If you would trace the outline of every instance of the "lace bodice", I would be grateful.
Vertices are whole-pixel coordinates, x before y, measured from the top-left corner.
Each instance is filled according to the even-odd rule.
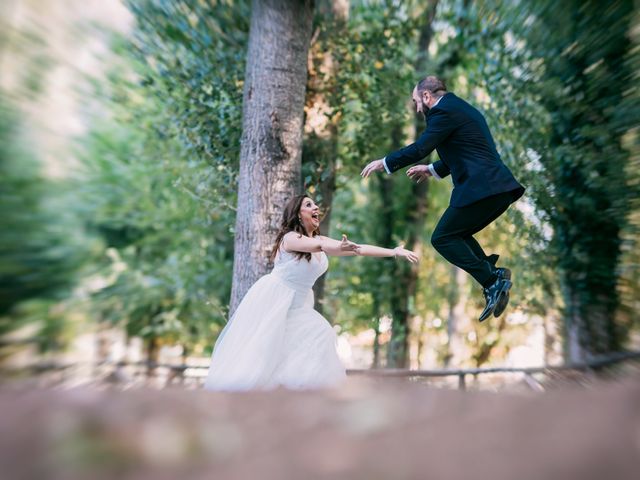
[[[280,248],[277,255],[272,273],[283,280],[293,288],[297,290],[306,289],[311,289],[317,279],[327,271],[328,267],[328,258],[324,252],[317,253],[313,253],[310,261],[307,261],[304,257],[300,259],[294,253],[290,253]]]

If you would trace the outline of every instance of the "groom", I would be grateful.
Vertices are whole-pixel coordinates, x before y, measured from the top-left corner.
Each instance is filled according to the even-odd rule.
[[[502,215],[510,205],[523,195],[524,190],[501,160],[484,117],[477,109],[447,90],[443,81],[435,76],[429,76],[417,83],[411,95],[417,112],[425,114],[427,128],[414,143],[368,164],[360,174],[366,179],[371,173],[384,170],[389,174],[420,161],[436,149],[440,158],[437,162],[427,165],[415,165],[406,172],[409,177],[419,182],[431,177],[441,179],[451,174],[454,187],[451,196],[450,204],[443,214],[432,235],[431,242],[434,247],[445,259],[469,273],[483,288],[486,305],[479,318],[480,323],[492,315],[497,317],[502,314],[508,304],[511,285],[511,273],[509,269],[495,267],[499,255],[487,256],[473,236]]]

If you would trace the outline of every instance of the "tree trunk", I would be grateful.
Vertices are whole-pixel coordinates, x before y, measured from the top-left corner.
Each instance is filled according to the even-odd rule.
[[[329,172],[326,181],[319,181],[319,190],[321,199],[321,203],[324,214],[320,227],[320,234],[329,237],[332,202],[335,189],[335,161],[331,160],[326,167]],[[316,280],[313,288],[314,294],[314,307],[319,313],[323,314],[324,298],[325,291],[326,273]],[[329,148],[334,151],[337,150],[336,145],[337,141]]]
[[[374,331],[373,354],[373,359],[371,368],[376,369],[380,367],[380,303],[377,296],[373,300],[374,308],[373,306],[374,316]]]
[[[447,352],[444,359],[444,366],[449,368],[450,364],[459,368],[462,357],[462,349],[463,343],[460,334],[460,323],[464,315],[464,302],[461,294],[466,282],[466,273],[455,265],[451,265],[451,273],[450,292],[448,300],[449,306],[449,313],[447,321],[447,335],[448,339],[447,346]]]
[[[613,266],[607,265],[611,278],[607,279],[609,288],[602,287],[609,294],[594,293],[595,287],[586,293],[585,288],[577,283],[569,281],[567,277],[575,276],[574,272],[568,273],[562,270],[563,295],[565,303],[564,318],[564,355],[566,361],[576,363],[587,361],[592,357],[620,350],[622,344],[621,337],[616,324],[616,309],[619,299],[615,283],[615,270]],[[612,254],[615,259],[612,263],[617,262],[619,255]]]
[[[424,338],[427,326],[427,322],[425,318],[421,318],[417,336],[416,361],[416,368],[421,370],[422,366],[422,358],[424,347]]]
[[[630,0],[609,3],[607,10],[601,8],[601,2],[573,0],[539,10],[539,16],[530,31],[540,30],[546,43],[539,45],[539,55],[543,58],[554,52],[564,52],[558,58],[545,63],[544,74],[540,79],[541,93],[541,105],[549,112],[562,112],[550,125],[550,138],[544,138],[536,148],[542,154],[541,161],[545,167],[544,181],[529,188],[539,207],[545,209],[554,234],[550,251],[558,252],[551,258],[560,276],[565,304],[564,315],[565,355],[568,361],[588,360],[592,356],[612,353],[624,349],[629,327],[617,323],[620,306],[620,261],[624,246],[623,232],[627,229],[631,210],[638,195],[638,184],[630,181],[629,172],[635,169],[632,151],[623,147],[633,120],[618,112],[637,111],[637,106],[627,92],[628,85],[634,81],[636,68],[629,60],[637,48],[629,33],[637,24],[637,2]],[[596,57],[605,67],[595,75],[591,70]],[[590,48],[572,48],[576,45],[586,46],[598,43],[597,54]],[[558,78],[565,78],[562,91],[556,88]],[[547,194],[550,190],[558,192],[549,203]],[[571,149],[567,151],[567,139],[571,139]],[[580,103],[574,100],[576,93],[581,96]],[[615,114],[610,105],[616,105]]]
[[[410,332],[410,313],[409,302],[415,295],[417,287],[418,271],[417,266],[396,264],[394,277],[398,280],[393,284],[391,300],[391,308],[393,319],[391,337],[388,353],[388,363],[390,367],[405,368],[409,365],[408,350],[408,340]],[[427,202],[428,182],[412,183],[412,200],[405,206],[403,223],[408,226],[408,235],[406,249],[419,249],[422,230],[427,214]],[[421,27],[419,42],[419,51],[416,61],[416,71],[421,74],[425,71],[429,45],[433,33],[431,27],[435,14],[438,1],[434,0],[427,5],[423,16],[424,20]],[[424,129],[424,122],[416,119],[414,137],[417,138]],[[400,132],[396,130],[392,144],[402,143],[398,139]],[[387,223],[391,229],[395,222]]]
[[[146,351],[147,363],[147,377],[150,378],[154,375],[156,365],[158,361],[159,349],[160,345],[157,337],[153,336],[147,339]]]
[[[405,311],[405,304],[402,300],[405,296],[403,289],[403,283],[400,279],[403,274],[402,267],[397,262],[392,265],[392,278],[397,279],[388,286],[392,322],[390,339],[387,348],[387,367],[394,368],[405,368],[408,358],[408,339],[409,327],[407,321],[408,316]],[[390,177],[378,175],[382,207],[381,210],[384,228],[380,240],[381,245],[390,247],[392,242],[394,228],[396,224],[393,206],[393,182]],[[393,145],[399,144],[397,139],[401,134],[401,129],[399,125],[392,131]]]
[[[289,198],[300,191],[301,153],[304,97],[307,74],[307,61],[313,9],[311,0],[253,0],[252,13],[243,98],[243,127],[235,236],[233,282],[230,306],[231,316],[245,293],[256,280],[271,268],[268,258],[281,218],[283,208]]]
[[[496,335],[492,336],[490,340],[481,339],[481,335],[476,325],[476,331],[477,345],[473,359],[475,363],[475,367],[479,368],[488,361],[491,356],[493,349],[499,344],[501,333],[506,329],[506,315],[502,315],[499,319],[497,324],[494,328]]]
[[[590,343],[586,337],[587,329],[580,314],[580,302],[578,298],[578,292],[564,280],[563,285],[563,294],[565,301],[564,324],[564,353],[565,361],[571,363],[581,363],[585,361],[587,356],[587,351],[584,347]]]

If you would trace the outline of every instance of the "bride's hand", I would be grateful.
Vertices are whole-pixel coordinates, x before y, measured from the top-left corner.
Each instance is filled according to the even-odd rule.
[[[346,235],[344,234],[343,233],[340,248],[341,251],[348,252],[355,251],[358,255],[360,247],[360,246],[348,240]]]
[[[392,250],[394,250],[395,257],[401,257],[406,258],[409,262],[414,263],[418,263],[419,259],[418,255],[414,252],[410,250],[405,249],[401,244],[400,246],[396,247]]]

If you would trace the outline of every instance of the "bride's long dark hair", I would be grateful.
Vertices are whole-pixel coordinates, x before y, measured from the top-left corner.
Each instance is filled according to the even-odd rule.
[[[295,196],[288,201],[284,209],[282,220],[270,258],[270,262],[273,262],[275,258],[283,238],[289,232],[296,232],[301,236],[306,235],[306,232],[299,217],[302,203],[305,198],[311,198],[309,195],[305,194]],[[304,257],[308,261],[312,260],[311,253],[307,252],[295,252],[295,255],[300,259]],[[318,236],[318,228],[311,233],[312,237]]]

